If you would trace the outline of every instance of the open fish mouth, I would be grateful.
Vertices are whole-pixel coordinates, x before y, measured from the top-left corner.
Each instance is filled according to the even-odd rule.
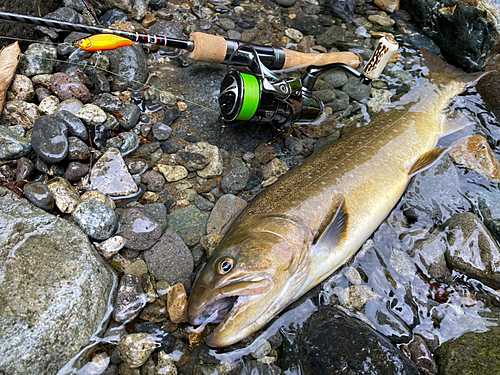
[[[223,297],[219,299],[213,301],[204,308],[198,316],[193,319],[191,323],[197,325],[203,324],[207,324],[209,319],[217,312],[217,317],[209,322],[216,324],[221,323],[225,319],[237,302],[239,296],[230,296],[228,297]]]

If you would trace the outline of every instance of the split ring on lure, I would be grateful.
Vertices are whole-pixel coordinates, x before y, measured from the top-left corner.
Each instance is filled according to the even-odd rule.
[[[121,47],[133,45],[135,43],[131,40],[126,38],[111,34],[97,34],[91,36],[87,38],[81,39],[73,43],[73,46],[81,48],[86,51],[93,51],[112,50]]]

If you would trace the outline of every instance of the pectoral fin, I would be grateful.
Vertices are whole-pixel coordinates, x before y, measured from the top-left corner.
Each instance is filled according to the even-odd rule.
[[[442,147],[438,147],[430,151],[429,151],[418,158],[411,168],[408,174],[408,178],[410,178],[417,174],[422,172],[430,168],[436,164],[440,159],[449,149],[449,147],[444,148]]]
[[[320,227],[318,233],[313,242],[313,246],[325,249],[329,249],[338,245],[341,240],[345,237],[347,231],[348,221],[348,213],[345,206],[344,198],[342,195],[337,208],[334,212],[332,209],[332,214],[328,216]]]

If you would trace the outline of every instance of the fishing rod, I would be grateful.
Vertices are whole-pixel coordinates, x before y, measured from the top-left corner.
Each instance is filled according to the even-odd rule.
[[[45,27],[92,34],[104,34],[121,36],[138,43],[145,43],[187,50],[191,59],[198,62],[221,63],[227,63],[235,52],[248,43],[237,40],[230,40],[219,36],[197,32],[193,33],[189,40],[181,40],[158,35],[144,34],[73,23],[7,12],[0,12],[0,19],[15,22],[32,24]],[[357,69],[362,64],[362,60],[357,54],[350,52],[314,53],[303,53],[283,48],[263,45],[250,44],[257,53],[262,64],[271,70],[294,69],[308,66],[313,64],[319,66],[335,63],[342,63]]]

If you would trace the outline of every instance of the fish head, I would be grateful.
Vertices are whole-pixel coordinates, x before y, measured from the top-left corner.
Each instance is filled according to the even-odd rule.
[[[92,43],[89,38],[83,38],[85,39],[81,39],[72,43],[74,47],[79,48],[85,49],[90,47],[92,44]]]
[[[187,310],[188,320],[193,325],[203,324],[217,311],[217,317],[211,322],[219,324],[205,342],[212,347],[223,347],[239,341],[260,328],[298,296],[298,292],[307,276],[307,231],[304,225],[292,217],[283,215],[254,215],[234,226],[219,245],[213,255],[200,271],[192,288]]]

